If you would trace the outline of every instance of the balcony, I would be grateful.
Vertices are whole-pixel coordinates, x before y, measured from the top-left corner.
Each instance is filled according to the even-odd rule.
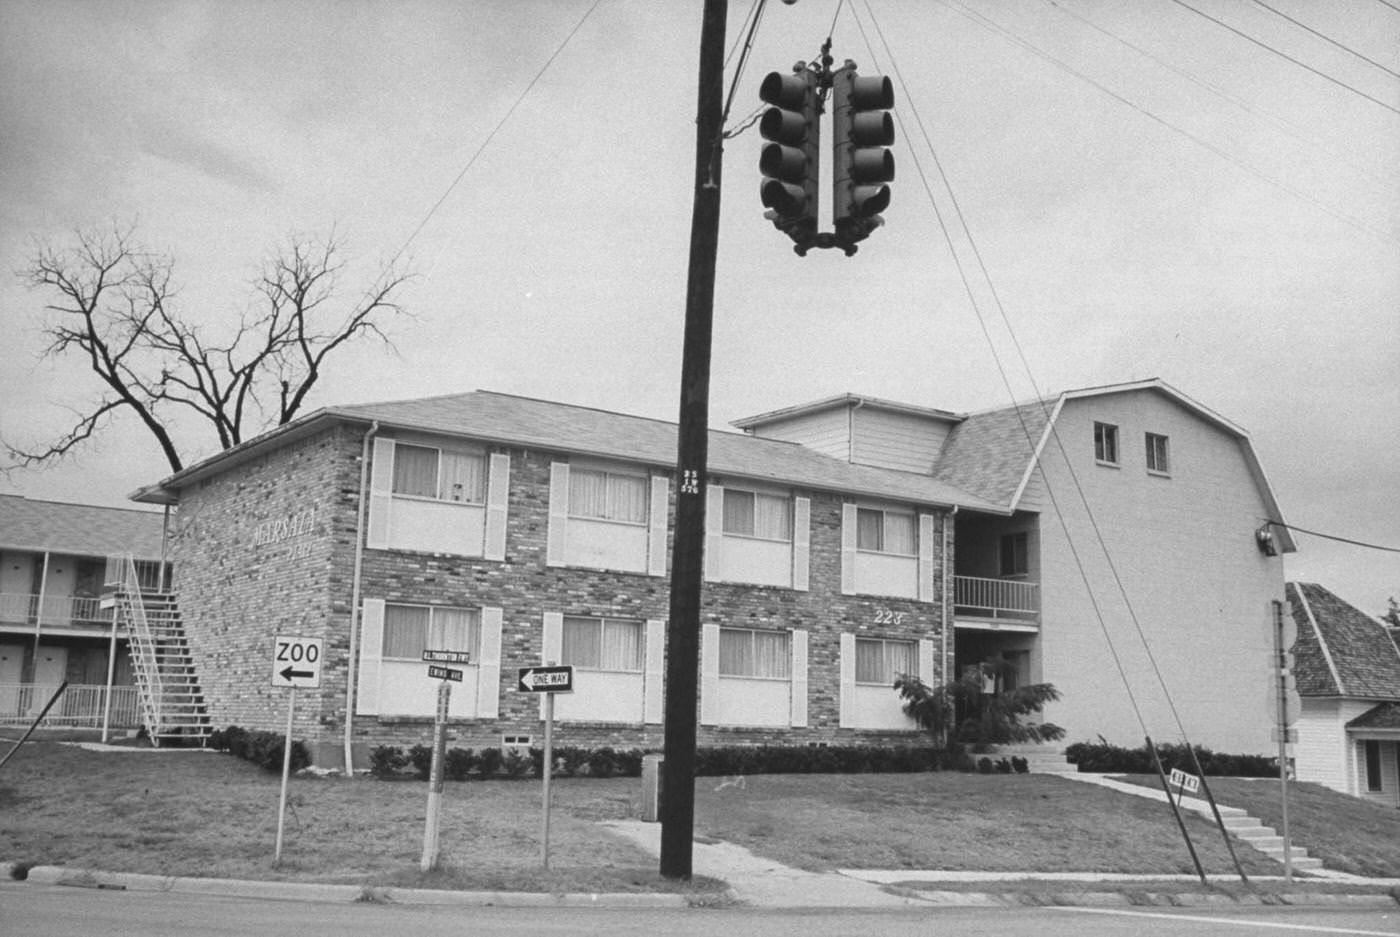
[[[954,576],[954,617],[956,626],[990,630],[1035,631],[1039,628],[1039,602],[1038,583],[1028,581],[964,576]]]
[[[44,596],[42,602],[37,594],[15,593],[0,593],[0,624],[29,626],[38,621],[41,627],[59,629],[67,627],[89,628],[110,626],[113,610],[101,608],[101,600],[96,597],[68,596]]]
[[[140,725],[136,686],[115,686],[111,688],[111,701],[108,707],[108,687],[101,685],[79,685],[69,684],[63,695],[48,712],[40,726],[44,728],[101,728],[105,716],[111,728],[135,728]],[[27,726],[49,702],[57,686],[30,684],[0,684],[0,726]]]

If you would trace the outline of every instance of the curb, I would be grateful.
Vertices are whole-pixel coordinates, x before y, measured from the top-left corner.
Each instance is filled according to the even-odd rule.
[[[138,873],[112,873],[59,866],[30,866],[23,880],[33,884],[110,890],[337,903],[364,903],[418,905],[581,908],[586,907],[662,909],[690,907],[693,901],[686,895],[663,893],[580,893],[478,892],[336,884],[166,876]],[[15,872],[24,868],[20,863],[0,863],[0,878],[17,880]]]

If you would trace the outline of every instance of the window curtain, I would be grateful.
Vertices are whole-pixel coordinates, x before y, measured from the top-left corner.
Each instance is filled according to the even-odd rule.
[[[566,617],[563,621],[561,658],[564,663],[580,667],[610,671],[639,672],[643,669],[644,650],[642,625],[641,621],[625,621]]]
[[[786,541],[791,540],[792,524],[792,505],[789,498],[769,495],[760,495],[755,498],[756,504],[753,531],[756,536],[767,539]]]
[[[383,636],[383,658],[405,658],[420,660],[422,652],[426,647],[429,622],[429,608],[423,607],[387,605],[385,609]]]
[[[754,494],[750,492],[733,490],[725,488],[724,492],[723,513],[723,532],[727,534],[748,536],[755,534],[755,515]]]
[[[428,646],[424,649],[465,650],[472,654],[472,663],[478,663],[480,632],[480,614],[473,610],[452,608],[434,608],[430,610],[430,625],[428,631]]]
[[[569,474],[569,511],[572,516],[606,518],[607,500],[607,481],[605,473],[576,469],[572,469]]]
[[[437,478],[438,450],[425,447],[399,444],[395,446],[392,492],[396,494],[432,498],[437,498]]]
[[[602,631],[602,649],[601,668],[607,670],[637,672],[643,669],[642,623],[638,621],[604,621]]]
[[[599,621],[592,619],[565,618],[563,622],[561,663],[587,668],[598,668],[602,660],[602,637]]]
[[[441,488],[439,496],[441,500],[479,504],[484,502],[486,483],[485,458],[478,455],[444,452],[441,457]]]
[[[857,682],[892,685],[895,678],[902,674],[917,674],[915,645],[911,642],[859,639],[856,643],[856,667],[855,678]]]
[[[724,676],[789,679],[791,670],[789,636],[787,632],[754,631],[734,629],[720,629],[719,673]]]
[[[904,514],[884,513],[884,543],[883,552],[904,555],[912,555],[916,553],[915,544],[915,520],[913,515]]]
[[[647,503],[648,493],[646,479],[640,476],[620,475],[608,475],[608,488],[610,507],[609,519],[634,523],[645,523],[647,518]]]

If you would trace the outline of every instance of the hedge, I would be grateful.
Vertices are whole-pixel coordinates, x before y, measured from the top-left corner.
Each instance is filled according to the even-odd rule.
[[[285,739],[284,734],[257,730],[248,730],[238,726],[230,726],[226,729],[214,731],[210,736],[207,746],[249,761],[270,772],[280,773],[283,767]],[[308,748],[302,740],[292,740],[290,770],[297,771],[308,766],[311,761]]]
[[[1077,765],[1082,773],[1156,774],[1156,767],[1146,744],[1134,749],[1113,745],[1100,738],[1097,743],[1081,742],[1070,745],[1066,750],[1067,760]],[[1255,777],[1276,777],[1278,773],[1277,759],[1262,755],[1217,753],[1203,746],[1192,746],[1204,774],[1210,776]],[[1195,774],[1197,769],[1191,757],[1191,750],[1184,744],[1161,744],[1156,746],[1165,773],[1176,769]]]

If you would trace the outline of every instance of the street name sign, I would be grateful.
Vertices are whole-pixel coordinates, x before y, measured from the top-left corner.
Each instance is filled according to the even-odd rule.
[[[430,665],[428,668],[428,677],[433,678],[461,682],[463,679],[463,671],[451,668]]]
[[[294,636],[276,636],[275,641],[272,680],[273,687],[308,688],[318,688],[320,684],[323,655],[323,639]]]
[[[540,693],[573,692],[573,681],[574,669],[572,665],[552,665],[518,669],[518,691]]]
[[[466,664],[470,663],[470,652],[464,651],[440,650],[423,650],[422,655],[423,662]]]
[[[1200,786],[1200,779],[1196,776],[1177,769],[1173,769],[1170,773],[1169,782],[1171,785],[1179,788],[1185,793],[1198,793]]]

